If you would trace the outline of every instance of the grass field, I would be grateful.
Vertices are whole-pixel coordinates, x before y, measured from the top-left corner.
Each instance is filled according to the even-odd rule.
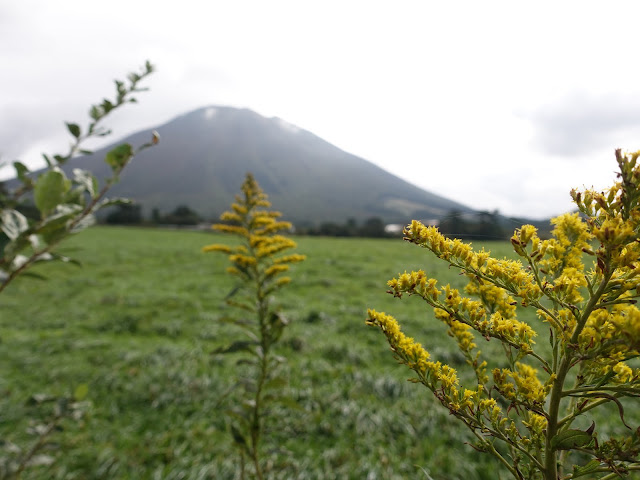
[[[88,384],[91,408],[82,423],[71,423],[54,435],[45,452],[55,457],[53,465],[30,468],[23,478],[106,479],[233,479],[237,465],[224,418],[236,368],[234,358],[210,353],[239,335],[218,319],[235,312],[224,306],[224,298],[234,284],[224,270],[228,262],[223,255],[203,254],[200,247],[216,241],[216,234],[198,232],[94,227],[67,242],[62,249],[82,262],[81,268],[71,264],[45,265],[35,270],[49,280],[19,278],[0,297],[0,436],[17,444],[28,442],[28,419],[43,414],[27,401],[33,393],[60,395],[73,391],[79,384]],[[434,401],[426,388],[406,381],[411,372],[396,364],[381,333],[364,325],[367,306],[393,313],[410,335],[416,337],[436,358],[462,368],[465,360],[456,353],[442,325],[432,318],[426,304],[415,298],[398,300],[385,293],[387,280],[401,271],[421,268],[442,282],[462,287],[464,279],[426,251],[398,240],[300,238],[297,252],[307,254],[308,260],[292,268],[293,284],[280,291],[279,301],[291,322],[279,352],[287,358],[288,394],[297,406],[286,411],[275,411],[265,448],[274,460],[273,478],[382,479],[424,478],[469,480],[507,478],[491,460],[463,443],[472,437]],[[505,243],[486,244],[496,257],[508,255],[511,247]]]

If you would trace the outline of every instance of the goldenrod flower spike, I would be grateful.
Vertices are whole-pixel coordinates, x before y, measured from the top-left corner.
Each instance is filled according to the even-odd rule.
[[[370,310],[367,324],[381,328],[398,360],[418,373],[416,381],[425,385],[450,413],[467,425],[478,440],[477,449],[492,453],[515,478],[551,480],[585,477],[612,478],[640,470],[640,435],[619,439],[613,425],[606,427],[612,437],[597,436],[595,423],[585,430],[570,427],[576,418],[588,418],[592,409],[611,403],[619,410],[623,428],[632,428],[625,423],[624,408],[640,397],[640,369],[632,368],[640,355],[640,310],[635,306],[640,293],[640,151],[628,154],[616,149],[619,172],[617,181],[609,189],[570,192],[580,213],[568,213],[552,219],[552,238],[542,239],[532,224],[516,229],[510,241],[520,260],[492,258],[485,250],[475,251],[470,244],[443,236],[437,229],[413,220],[404,230],[405,240],[425,248],[467,276],[469,282],[463,293],[449,285],[440,286],[422,270],[403,273],[386,283],[394,297],[419,296],[433,308],[433,316],[444,324],[477,377],[477,388],[460,387],[456,369],[429,359],[425,349],[412,338],[403,334],[395,318]],[[479,337],[502,343],[504,359],[493,356],[484,361],[477,347]],[[532,308],[536,312],[535,323],[520,320],[518,306]],[[549,348],[539,348],[533,340],[537,335],[534,324],[549,338]],[[507,448],[499,451],[492,442],[504,442]],[[492,365],[492,383],[486,373],[488,363]],[[569,450],[580,450],[580,456],[567,455]],[[496,400],[508,405],[505,413]]]
[[[214,225],[212,229],[239,237],[240,245],[228,245],[214,244],[203,247],[203,252],[219,252],[227,255],[231,265],[226,271],[239,278],[240,282],[226,298],[229,304],[255,314],[253,321],[245,318],[237,322],[250,337],[250,341],[236,342],[233,351],[240,349],[252,355],[253,377],[243,378],[239,384],[246,385],[245,397],[235,399],[238,404],[247,405],[243,412],[242,421],[233,425],[234,439],[241,451],[241,463],[246,456],[252,460],[256,479],[263,479],[260,444],[264,432],[265,408],[282,394],[269,391],[284,381],[282,376],[278,376],[277,368],[280,363],[273,360],[272,347],[277,343],[287,322],[275,308],[270,300],[271,293],[292,281],[290,277],[281,275],[290,270],[290,264],[302,262],[307,257],[299,254],[282,255],[286,250],[296,247],[296,243],[280,233],[291,229],[291,223],[275,220],[282,215],[278,212],[264,210],[271,205],[254,178],[249,173],[242,186],[242,193],[231,206],[231,210],[223,213],[220,218],[224,223]]]

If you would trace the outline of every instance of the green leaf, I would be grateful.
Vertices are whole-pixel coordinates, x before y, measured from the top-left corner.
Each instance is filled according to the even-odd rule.
[[[105,207],[117,205],[132,204],[132,201],[126,198],[118,197],[117,198],[107,199],[102,200],[99,204],[98,203],[97,209],[105,208]]]
[[[62,203],[67,204],[73,204],[83,206],[86,204],[86,198],[84,193],[84,189],[80,187],[81,188],[76,188],[69,191],[65,196]]]
[[[569,429],[558,434],[551,439],[551,448],[558,450],[569,450],[574,448],[587,446],[592,440],[592,435],[584,431],[573,429]]]
[[[234,442],[238,445],[243,448],[246,448],[247,444],[247,443],[244,437],[240,431],[233,425],[232,424],[231,429],[232,435]]]
[[[48,155],[43,153],[42,155],[48,167],[51,168],[53,165],[53,163]]]
[[[80,128],[77,124],[71,123],[66,123],[66,125],[69,131],[75,138],[79,138],[81,134],[81,132]]]
[[[78,205],[60,205],[57,213],[50,216],[42,223],[37,228],[34,233],[40,234],[44,242],[51,244],[63,238],[68,235],[67,222],[76,216],[82,209],[82,207]]]
[[[11,209],[4,209],[0,215],[1,227],[2,231],[12,240],[15,240],[20,234],[28,229],[28,223],[26,217],[19,212]]]
[[[32,271],[26,270],[20,274],[24,277],[30,277],[39,280],[44,281],[49,279],[45,276],[38,273],[36,273]]]
[[[282,376],[278,376],[264,383],[263,388],[265,390],[272,389],[276,389],[280,390],[287,386],[288,384],[287,380]]]
[[[88,214],[74,225],[69,231],[70,233],[74,234],[79,232],[87,228],[96,224],[96,217],[92,214]]]
[[[41,175],[36,182],[34,192],[34,198],[36,206],[41,213],[43,218],[53,211],[63,200],[65,195],[70,187],[70,182],[62,171],[57,168],[54,168]]]
[[[90,108],[89,115],[93,120],[98,120],[101,116],[101,112],[98,106],[94,105]]]
[[[62,156],[62,155],[57,154],[55,155],[54,156],[54,160],[59,164],[63,164],[71,157],[66,156]]]
[[[289,397],[281,397],[277,399],[277,403],[282,406],[288,408],[286,409],[293,410],[302,411],[305,409],[304,408],[300,403]]]
[[[16,174],[19,180],[20,180],[24,183],[32,181],[26,176],[28,172],[29,174],[29,169],[22,163],[18,161],[17,161],[13,163],[13,165],[16,171]]]
[[[88,171],[77,168],[73,170],[74,182],[78,184],[83,186],[93,199],[95,198],[99,187],[97,178]]]
[[[115,108],[115,107],[112,102],[107,99],[104,99],[101,105],[103,111],[105,115]]]
[[[124,167],[133,156],[133,149],[131,145],[127,143],[118,146],[113,149],[106,154],[105,159],[106,163],[110,165],[113,171],[118,171]]]
[[[212,352],[214,354],[222,354],[233,353],[241,351],[246,351],[253,352],[252,346],[253,348],[257,342],[249,341],[237,341],[226,347],[221,347],[217,349]]]
[[[89,386],[85,383],[84,383],[77,386],[74,391],[74,398],[76,401],[80,401],[84,400],[87,396],[89,391]]]
[[[576,478],[595,472],[600,466],[600,461],[594,459],[585,465],[581,467],[574,465],[573,468],[573,473],[571,478]]]

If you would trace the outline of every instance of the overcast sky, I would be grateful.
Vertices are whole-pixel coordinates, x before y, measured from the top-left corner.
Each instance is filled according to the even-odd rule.
[[[37,162],[41,152],[63,152],[68,143],[63,121],[85,122],[88,106],[113,93],[113,80],[151,60],[158,70],[146,83],[152,90],[139,96],[140,103],[116,114],[108,124],[115,131],[111,141],[144,128],[151,128],[195,108],[214,104],[249,108],[267,117],[278,116],[423,188],[480,209],[537,218],[559,214],[572,208],[568,191],[573,187],[605,187],[615,179],[614,149],[640,150],[640,51],[639,2],[541,1],[536,2],[420,1],[174,1],[0,0],[0,160]]]

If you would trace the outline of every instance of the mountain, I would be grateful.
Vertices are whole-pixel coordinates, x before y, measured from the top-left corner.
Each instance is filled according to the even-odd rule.
[[[180,205],[187,205],[208,219],[216,219],[230,204],[239,190],[246,173],[251,171],[276,209],[283,212],[283,218],[300,225],[311,225],[326,221],[344,222],[351,217],[359,221],[376,216],[388,223],[404,223],[413,218],[424,219],[440,218],[452,210],[472,213],[471,208],[421,189],[358,157],[343,151],[309,132],[277,118],[266,118],[250,110],[216,106],[209,106],[182,115],[163,125],[156,127],[161,139],[159,144],[140,153],[123,172],[120,182],[113,187],[110,196],[124,196],[141,203],[147,215],[154,207],[165,213]],[[110,171],[102,159],[111,146],[87,156],[73,159],[67,168],[85,168],[104,179]],[[136,146],[149,141],[151,132],[143,131],[122,140]]]

